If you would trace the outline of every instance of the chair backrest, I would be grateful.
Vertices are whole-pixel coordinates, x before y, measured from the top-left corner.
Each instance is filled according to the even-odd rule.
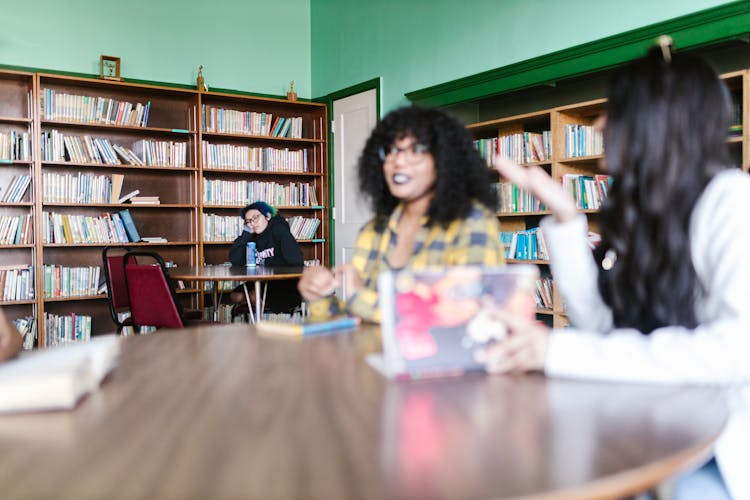
[[[135,326],[153,326],[159,328],[184,328],[184,323],[181,310],[174,294],[163,259],[156,252],[140,251],[130,251],[123,256],[123,266],[132,319]],[[143,258],[151,258],[152,262],[146,263]],[[138,263],[134,260],[138,257]]]
[[[119,333],[125,325],[130,322],[120,320],[120,314],[129,311],[129,302],[124,272],[123,261],[124,253],[130,250],[129,248],[106,246],[102,252],[103,266],[105,281],[107,288],[108,302],[110,313]]]

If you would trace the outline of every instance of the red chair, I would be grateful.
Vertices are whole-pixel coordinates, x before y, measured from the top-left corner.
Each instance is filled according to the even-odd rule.
[[[159,328],[182,328],[189,324],[197,324],[198,322],[186,319],[176,298],[164,261],[160,255],[154,252],[136,250],[127,252],[123,257],[123,268],[133,324],[138,327],[147,325]]]
[[[130,312],[128,294],[125,279],[123,263],[124,253],[130,250],[128,247],[116,247],[106,246],[102,252],[103,266],[105,281],[107,287],[108,303],[111,317],[117,328],[117,334],[121,333],[124,327],[129,326],[133,326],[132,318],[128,316],[123,319],[119,319]]]

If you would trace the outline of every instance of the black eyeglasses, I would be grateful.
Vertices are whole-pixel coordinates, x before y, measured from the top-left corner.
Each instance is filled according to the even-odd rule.
[[[378,153],[380,160],[385,162],[388,159],[394,159],[399,154],[403,154],[404,161],[412,164],[421,161],[428,152],[429,154],[429,147],[422,144],[417,143],[413,143],[405,148],[400,148],[397,146],[393,145],[388,148],[383,147],[379,148]]]
[[[249,224],[253,224],[255,223],[263,217],[263,215],[261,214],[257,214],[248,218],[245,218],[245,222]]]

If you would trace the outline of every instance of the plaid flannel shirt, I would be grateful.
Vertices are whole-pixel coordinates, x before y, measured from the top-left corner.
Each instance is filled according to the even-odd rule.
[[[439,224],[427,226],[427,216],[423,219],[421,228],[416,236],[414,252],[403,268],[412,270],[421,270],[430,267],[464,265],[470,264],[492,266],[504,264],[504,249],[500,239],[500,227],[496,215],[481,204],[475,202],[467,217],[453,221],[445,228]],[[391,269],[387,257],[396,246],[396,228],[402,212],[400,204],[391,215],[383,229],[376,229],[375,219],[368,222],[361,230],[356,241],[352,263],[363,279],[364,286],[350,296],[345,304],[334,296],[312,301],[310,305],[311,316],[315,320],[321,320],[345,312],[359,316],[367,321],[380,322],[377,291],[377,280],[381,271]]]

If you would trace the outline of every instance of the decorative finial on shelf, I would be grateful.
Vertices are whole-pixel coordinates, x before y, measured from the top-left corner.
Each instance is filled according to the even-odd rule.
[[[205,80],[202,73],[203,67],[203,65],[200,65],[198,70],[197,83],[196,81],[197,86],[197,90],[200,92],[207,92],[208,88],[205,82]]]
[[[663,58],[666,63],[671,63],[672,57],[671,53],[673,46],[673,41],[670,35],[661,35],[656,39],[656,43],[661,49]]]
[[[287,93],[287,99],[290,101],[296,101],[297,99],[297,93],[293,91],[295,90],[293,88],[294,84],[294,80],[293,79],[290,83],[290,89]]]

